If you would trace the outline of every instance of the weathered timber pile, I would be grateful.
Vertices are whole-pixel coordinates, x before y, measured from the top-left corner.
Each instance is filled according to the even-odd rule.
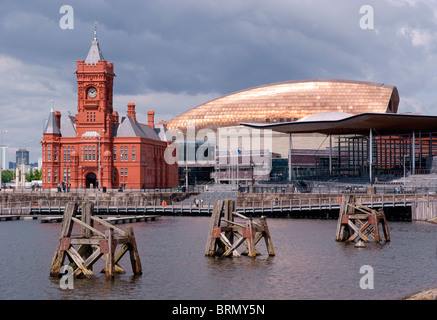
[[[126,252],[129,252],[132,268],[134,275],[142,275],[142,268],[132,227],[129,227],[124,230],[114,226],[108,222],[93,215],[93,202],[82,202],[82,210],[81,219],[77,219],[78,208],[78,204],[74,202],[68,202],[63,217],[60,237],[52,262],[50,272],[50,276],[55,277],[61,277],[61,269],[67,257],[73,269],[74,277],[81,277],[94,278],[95,276],[92,269],[93,265],[101,258],[105,261],[105,267],[100,271],[105,273],[107,277],[114,277],[115,273],[125,273],[124,269],[118,264],[120,260]],[[72,233],[74,222],[81,226],[81,234],[78,236],[73,235]],[[117,251],[117,245],[121,245]],[[102,226],[105,230],[100,230]]]
[[[262,239],[264,238],[269,257],[275,255],[272,241],[266,219],[263,215],[258,222],[235,211],[235,201],[231,200],[215,200],[213,211],[211,216],[207,242],[205,252],[205,256],[216,257],[228,257],[244,255],[251,257],[255,257],[261,253],[254,247]],[[244,245],[245,248],[240,254],[237,249],[240,245]],[[234,218],[238,218],[243,221],[235,221]]]
[[[357,241],[361,240],[368,242],[373,238],[375,242],[381,242],[381,233],[379,229],[380,225],[382,228],[382,233],[386,241],[390,241],[390,235],[385,215],[382,209],[376,210],[367,207],[355,202],[355,197],[352,195],[345,195],[341,198],[341,202],[336,234],[336,241]]]

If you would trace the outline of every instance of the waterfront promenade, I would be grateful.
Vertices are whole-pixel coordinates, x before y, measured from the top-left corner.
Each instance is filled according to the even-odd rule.
[[[68,201],[75,201],[79,203],[85,200],[90,200],[94,202],[94,210],[96,214],[117,215],[142,215],[147,214],[174,215],[199,215],[210,216],[214,202],[195,202],[190,200],[202,195],[197,192],[188,193],[178,192],[128,192],[124,193],[112,192],[107,193],[99,192],[78,193],[28,192],[0,193],[0,215],[58,215],[62,213]],[[292,217],[337,218],[340,205],[340,200],[343,194],[281,193],[236,193],[237,212],[254,216],[266,215],[272,217]],[[365,206],[377,209],[381,208],[392,211],[392,219],[399,220],[426,221],[437,217],[437,194],[420,194],[414,193],[392,194],[372,194],[356,193],[355,197],[357,202]]]

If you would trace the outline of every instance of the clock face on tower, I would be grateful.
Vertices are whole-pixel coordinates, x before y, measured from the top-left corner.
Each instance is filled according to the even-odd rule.
[[[88,89],[87,93],[90,98],[95,98],[97,94],[97,90],[93,87],[92,87]]]

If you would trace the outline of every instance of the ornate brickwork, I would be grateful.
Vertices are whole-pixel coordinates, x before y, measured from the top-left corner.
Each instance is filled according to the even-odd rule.
[[[114,64],[103,59],[96,36],[95,36],[87,59],[77,61],[77,76],[78,96],[77,114],[73,116],[66,116],[61,122],[62,114],[52,108],[43,136],[42,145],[43,167],[43,188],[55,188],[61,183],[69,184],[71,188],[99,187],[114,188],[125,187],[131,189],[154,188],[165,188],[177,186],[177,165],[168,165],[164,160],[164,152],[168,143],[159,138],[165,136],[160,130],[166,130],[162,124],[154,126],[153,110],[146,120],[149,124],[142,124],[136,119],[135,104],[129,102],[127,116],[120,119],[117,112],[113,110],[113,92]]]

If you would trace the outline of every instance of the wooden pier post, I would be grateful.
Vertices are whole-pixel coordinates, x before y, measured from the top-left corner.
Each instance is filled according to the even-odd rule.
[[[383,209],[376,210],[364,206],[355,202],[354,196],[350,195],[344,195],[341,200],[339,216],[337,223],[336,237],[335,241],[357,241],[362,240],[368,242],[370,241],[370,236],[376,242],[381,242],[381,237],[379,229],[379,225],[381,224],[385,241],[390,241],[390,236],[387,223]]]
[[[215,255],[217,239],[217,234],[215,234],[215,230],[219,227],[220,221],[220,216],[224,205],[224,201],[222,200],[217,200],[214,204],[213,210],[211,215],[208,236],[207,243],[205,253],[205,255],[209,256],[213,256]]]
[[[240,254],[236,249],[243,243],[246,247],[241,254],[253,257],[261,253],[254,248],[261,238],[264,238],[269,256],[274,256],[275,254],[269,230],[264,216],[260,218],[260,223],[255,222],[252,218],[249,218],[239,213],[235,212],[235,201],[231,200],[217,200],[214,204],[213,211],[211,216],[207,241],[205,255],[212,257],[216,256],[221,257],[228,257],[232,255],[239,256]],[[243,220],[243,223],[234,221],[235,216]]]
[[[73,267],[75,277],[80,277],[95,278],[92,267],[96,261],[101,258],[105,261],[105,266],[102,272],[105,272],[106,276],[112,278],[117,273],[125,273],[124,269],[118,265],[119,261],[128,250],[130,254],[132,268],[134,275],[138,275],[142,274],[141,263],[132,227],[127,228],[126,231],[114,226],[110,223],[99,218],[93,215],[94,206],[92,202],[83,202],[81,206],[81,220],[76,218],[78,210],[78,204],[73,202],[68,202],[64,212],[60,238],[55,252],[50,271],[50,276],[55,277],[59,277],[60,270],[66,257],[69,259],[70,263]],[[81,232],[80,236],[73,236],[72,231],[74,223],[81,225]],[[105,229],[103,232],[94,227],[95,222]],[[121,247],[117,252],[116,247],[121,243]],[[77,249],[73,246],[78,245]]]
[[[121,250],[129,250],[131,265],[134,275],[141,275],[142,273],[142,267],[139,254],[138,253],[136,242],[133,229],[132,227],[127,227],[125,231],[126,236],[128,240],[128,242],[125,247],[121,247],[119,255],[120,254],[124,251]],[[118,261],[121,257],[116,260]]]
[[[72,202],[68,203],[64,212],[64,222],[62,225],[61,232],[58,244],[52,261],[50,273],[51,276],[58,277],[60,270],[65,259],[66,254],[66,250],[68,250],[69,244],[69,237],[72,231],[73,225],[71,222],[71,218],[77,213],[77,204]]]

